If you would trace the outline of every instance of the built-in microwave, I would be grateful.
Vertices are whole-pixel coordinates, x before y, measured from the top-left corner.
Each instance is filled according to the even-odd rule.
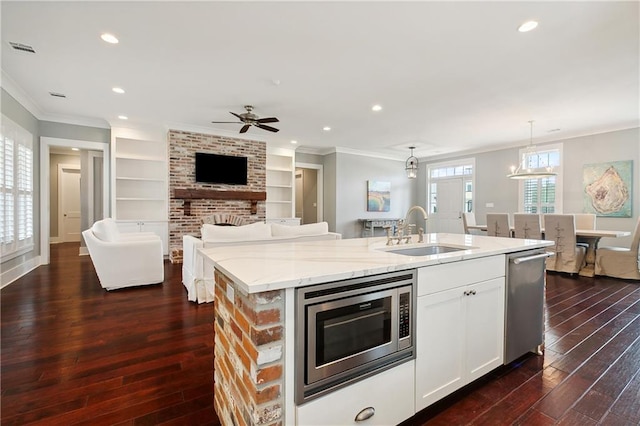
[[[414,300],[415,270],[409,270],[340,281],[296,289],[296,346],[295,350],[296,370],[296,404],[324,394],[332,390],[396,365],[414,357]]]

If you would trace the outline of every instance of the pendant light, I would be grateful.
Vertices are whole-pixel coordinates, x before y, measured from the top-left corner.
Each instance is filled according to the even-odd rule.
[[[415,148],[415,146],[408,147],[411,151],[410,157],[406,160],[405,166],[405,170],[409,179],[414,179],[417,177],[418,165],[418,159],[413,155],[413,151]]]
[[[511,173],[507,175],[508,178],[517,180],[520,179],[540,179],[555,176],[557,175],[551,166],[534,168],[528,166],[527,162],[530,157],[537,156],[537,152],[533,143],[533,125],[534,121],[530,119],[530,143],[523,153],[520,159],[520,162],[517,168],[514,166],[511,167]]]

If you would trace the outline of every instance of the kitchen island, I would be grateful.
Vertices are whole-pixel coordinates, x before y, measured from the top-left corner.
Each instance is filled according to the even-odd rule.
[[[424,242],[398,245],[387,246],[385,237],[213,248],[200,250],[209,267],[215,267],[215,408],[223,424],[395,424],[502,364],[503,350],[506,254],[543,248],[553,243],[546,241],[526,240],[455,234],[426,234]],[[403,275],[403,270],[413,275],[411,317],[413,341],[410,357],[396,360],[384,369],[366,373],[341,385],[320,390],[316,395],[303,394],[298,384],[304,373],[300,354],[302,327],[296,316],[297,292],[309,287],[337,282],[356,282],[379,276]],[[419,250],[435,246],[454,251],[426,255]],[[405,254],[392,253],[399,249],[419,249]],[[356,414],[366,421],[355,423]],[[460,329],[466,334],[462,337],[456,334]]]

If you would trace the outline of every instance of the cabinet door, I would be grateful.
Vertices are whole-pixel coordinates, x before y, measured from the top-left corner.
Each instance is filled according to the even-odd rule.
[[[482,376],[502,364],[504,353],[504,311],[505,285],[504,276],[465,287],[468,294],[465,298],[467,322],[466,329],[467,338],[465,355],[466,359],[467,382],[470,382]]]
[[[465,326],[465,287],[458,287],[453,289],[417,298],[416,321],[416,411],[421,410],[461,387],[465,384],[464,361],[466,331]]]
[[[302,426],[309,426],[313,425],[324,426],[334,425],[338,426],[357,425],[395,425],[415,415],[413,400],[414,384],[414,361],[408,361],[400,365],[348,386],[337,390],[327,395],[308,402],[296,408],[296,424]],[[375,414],[366,420],[357,422],[355,418],[362,411],[369,408],[373,408]]]

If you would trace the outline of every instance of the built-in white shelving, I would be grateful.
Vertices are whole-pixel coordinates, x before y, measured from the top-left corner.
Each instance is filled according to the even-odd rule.
[[[266,217],[267,221],[273,221],[279,219],[289,219],[294,217],[294,209],[295,205],[294,201],[295,163],[295,151],[281,148],[267,149],[266,172],[266,189],[267,193],[266,208]]]
[[[168,161],[166,136],[159,132],[147,132],[130,129],[112,129],[112,216],[117,222],[121,232],[155,232],[163,239],[163,251],[168,255]]]

